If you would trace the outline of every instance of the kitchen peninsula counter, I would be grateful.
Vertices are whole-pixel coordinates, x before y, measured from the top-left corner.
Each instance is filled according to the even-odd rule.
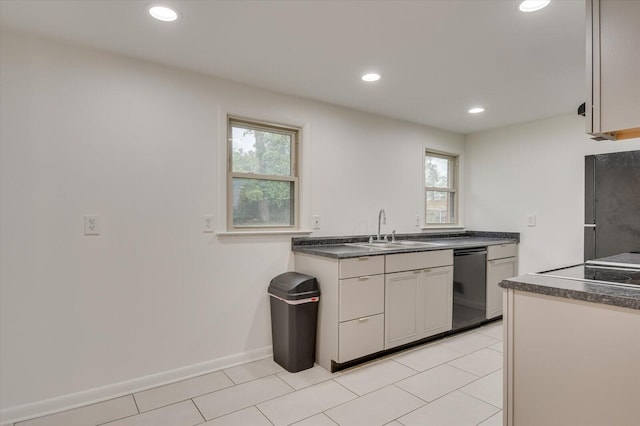
[[[504,290],[503,326],[504,330],[504,402],[504,425],[512,426],[567,425],[598,426],[602,425],[633,426],[638,424],[637,408],[640,400],[636,385],[640,382],[640,369],[637,364],[640,354],[640,289],[577,279],[565,279],[542,275],[531,274],[503,280],[500,285]]]
[[[541,275],[529,274],[504,280],[499,284],[502,288],[562,298],[633,309],[640,310],[640,288],[625,287],[616,285],[599,283],[595,282],[564,279]]]

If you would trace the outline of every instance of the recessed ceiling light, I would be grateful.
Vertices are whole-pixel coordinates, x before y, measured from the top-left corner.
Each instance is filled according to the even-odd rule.
[[[363,81],[368,82],[374,82],[380,80],[381,76],[380,74],[374,73],[370,73],[366,74],[361,77]]]
[[[525,12],[533,12],[541,9],[545,7],[549,4],[551,0],[526,0],[522,1],[519,7],[520,11]]]
[[[178,17],[178,13],[174,10],[168,7],[164,6],[156,6],[149,7],[149,14],[156,19],[167,22],[175,21]]]
[[[472,114],[476,114],[481,113],[485,111],[485,108],[481,107],[474,107],[470,109],[469,108],[468,113]]]

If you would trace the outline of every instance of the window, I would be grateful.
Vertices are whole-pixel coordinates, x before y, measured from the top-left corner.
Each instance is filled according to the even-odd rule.
[[[458,157],[454,155],[434,152],[426,149],[425,156],[425,217],[426,225],[457,225],[457,179],[458,181],[457,169]]]
[[[293,228],[298,227],[298,179],[297,160],[299,129],[283,126],[243,120],[230,117],[228,121],[228,208],[227,212],[229,229],[237,230],[262,228],[266,229]]]

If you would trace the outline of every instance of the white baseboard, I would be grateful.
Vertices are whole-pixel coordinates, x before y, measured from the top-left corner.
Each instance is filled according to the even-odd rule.
[[[272,355],[272,345],[254,350],[196,364],[158,373],[100,387],[35,402],[7,408],[0,410],[0,425],[9,425],[16,422],[52,414],[111,399],[201,375],[268,357]]]

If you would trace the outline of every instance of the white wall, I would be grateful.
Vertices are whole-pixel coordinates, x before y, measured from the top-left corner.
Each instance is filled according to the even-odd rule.
[[[468,135],[465,142],[466,224],[470,229],[520,232],[521,238],[519,249],[519,272],[523,274],[583,262],[584,190],[584,155],[640,149],[640,140],[594,142],[586,136],[584,118],[573,114],[569,114],[548,119]],[[537,227],[527,227],[528,214],[536,214]]]
[[[2,34],[0,82],[1,162],[0,405],[4,419],[35,414],[123,392],[269,354],[270,346],[269,312],[266,291],[269,279],[291,267],[290,237],[262,237],[222,238],[202,233],[202,215],[214,213],[222,230],[224,211],[225,113],[303,126],[302,148],[303,223],[309,225],[311,214],[321,214],[322,230],[316,234],[373,234],[379,208],[387,208],[387,231],[415,232],[415,215],[421,213],[422,151],[424,146],[462,153],[463,136],[282,95],[116,55],[12,34]],[[102,236],[83,236],[83,216],[87,214],[101,215]]]

